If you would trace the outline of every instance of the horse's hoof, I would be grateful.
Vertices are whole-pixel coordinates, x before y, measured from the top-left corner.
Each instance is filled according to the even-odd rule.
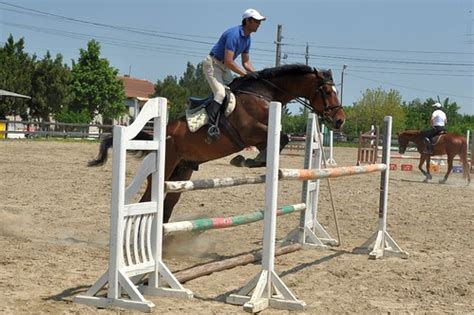
[[[255,159],[246,159],[244,165],[249,168],[254,168],[265,167],[266,165],[266,161],[263,161]]]
[[[429,174],[426,176],[428,180],[431,180],[432,179],[432,175],[430,174]]]
[[[428,178],[425,178],[423,181],[423,183],[428,183]]]
[[[242,155],[238,155],[231,159],[230,164],[237,167],[244,167],[245,159]]]
[[[445,184],[447,180],[445,179],[441,179],[443,180],[439,180],[439,184]]]

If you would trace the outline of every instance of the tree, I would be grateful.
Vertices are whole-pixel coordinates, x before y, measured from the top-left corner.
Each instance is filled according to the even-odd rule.
[[[196,68],[192,63],[188,62],[186,70],[180,78],[179,80],[174,76],[168,76],[162,81],[159,79],[155,85],[155,96],[167,97],[169,105],[169,116],[172,120],[177,118],[183,114],[190,96],[197,97],[207,97],[211,92],[203,73],[202,63],[199,63]]]
[[[306,108],[302,107],[299,108],[299,115],[292,115],[289,110],[288,106],[282,107],[282,131],[288,134],[293,134],[304,135],[306,132],[306,126],[308,114],[308,110]]]
[[[393,131],[397,132],[405,128],[405,113],[401,105],[402,103],[400,93],[394,89],[387,92],[380,88],[371,90],[372,89],[367,89],[363,94],[361,99],[355,103],[351,109],[346,110],[347,121],[343,129],[348,133],[357,134],[361,131],[364,132],[370,130],[371,125],[383,125],[383,118],[386,116],[393,116]]]
[[[4,89],[20,94],[29,95],[31,88],[31,78],[36,57],[34,54],[31,58],[27,53],[24,52],[24,38],[20,38],[16,43],[11,33],[2,49],[0,47],[0,86]],[[27,117],[27,110],[30,100],[17,98],[4,98],[0,102],[0,118],[5,119],[7,115],[15,114],[21,115],[25,120]]]
[[[158,80],[155,86],[155,94],[158,96],[164,97],[168,99],[169,109],[169,119],[173,120],[177,118],[183,114],[189,97],[189,90],[179,85],[175,76],[168,76],[162,81]]]
[[[434,100],[430,100],[423,102],[419,99],[415,99],[410,102],[406,104],[405,102],[402,106],[404,110],[406,119],[405,126],[406,129],[420,130],[428,128],[432,110],[431,105],[435,103]]]
[[[71,104],[71,110],[78,112],[84,109],[88,109],[90,121],[98,114],[101,114],[105,121],[109,121],[115,118],[119,118],[127,111],[124,102],[125,96],[123,83],[117,79],[118,70],[110,66],[108,60],[100,58],[100,45],[96,40],[91,40],[88,44],[87,50],[80,49],[80,56],[76,64],[73,60],[72,73],[73,80],[72,85],[72,90],[74,94],[74,98]]]
[[[30,117],[40,118],[44,121],[50,121],[50,114],[56,114],[67,108],[71,100],[71,92],[70,85],[72,77],[70,70],[63,62],[62,55],[58,54],[53,61],[49,51],[48,51],[42,60],[35,63],[32,79],[32,88],[31,93],[32,99],[30,107]]]
[[[197,97],[205,97],[212,93],[203,72],[203,66],[201,62],[195,68],[192,63],[188,62],[186,70],[181,78],[180,77],[179,84],[180,86],[188,90],[190,96]]]

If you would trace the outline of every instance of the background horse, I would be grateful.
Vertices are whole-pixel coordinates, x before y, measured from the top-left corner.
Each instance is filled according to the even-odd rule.
[[[467,159],[467,150],[468,150],[466,138],[461,136],[449,133],[439,135],[438,139],[434,145],[433,143],[433,150],[432,155],[447,155],[448,169],[443,179],[438,182],[444,184],[447,180],[449,175],[452,170],[453,160],[456,155],[459,155],[463,166],[463,177],[467,179],[469,185],[470,181],[470,176],[469,165]],[[431,158],[429,154],[425,154],[426,149],[426,145],[424,141],[425,136],[422,131],[410,130],[398,134],[399,149],[399,153],[402,154],[406,151],[407,146],[410,141],[415,143],[418,151],[421,154],[418,168],[426,177],[424,181],[425,183],[432,179],[429,169],[430,161]],[[426,160],[426,171],[421,167]]]
[[[301,101],[304,105],[327,121],[332,128],[339,129],[345,121],[345,115],[339,100],[330,69],[324,71],[301,65],[286,65],[280,67],[265,69],[257,73],[258,78],[243,77],[235,80],[229,85],[236,98],[236,108],[228,118],[220,118],[221,136],[210,144],[206,143],[207,133],[207,126],[193,133],[189,131],[184,117],[169,123],[167,127],[165,180],[175,181],[188,180],[201,163],[221,158],[240,151],[246,147],[254,146],[263,152],[266,148],[269,107],[270,100],[281,102],[283,106],[293,99],[305,98],[309,103]],[[164,222],[168,222],[174,207],[180,197],[180,193],[168,193],[165,198],[164,205]],[[98,158],[89,162],[90,166],[101,165],[106,161],[108,148],[112,145],[112,137],[102,140]],[[150,201],[151,178],[149,175],[145,192],[140,202]],[[152,139],[151,135],[142,131],[136,138],[142,140]],[[265,166],[265,161],[247,161],[246,165],[259,166]],[[288,142],[288,136],[282,133],[280,151]]]

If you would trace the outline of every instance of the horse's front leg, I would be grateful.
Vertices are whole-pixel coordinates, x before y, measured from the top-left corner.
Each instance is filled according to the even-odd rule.
[[[446,183],[447,180],[449,175],[452,170],[453,166],[453,163],[454,155],[448,155],[447,159],[448,165],[447,171],[443,179],[439,180],[439,183],[442,184]]]
[[[267,143],[265,143],[258,146],[257,146],[260,152],[259,153],[255,158],[254,160],[257,161],[261,162],[266,163],[267,153]],[[280,153],[289,142],[289,138],[287,134],[281,133],[280,134],[280,144],[279,151]]]
[[[420,168],[419,169],[425,177],[424,181],[422,182],[427,183],[429,179],[430,180],[432,179],[432,175],[430,174],[429,169],[430,156],[427,156],[423,154],[420,156],[420,160],[418,168]],[[423,168],[423,165],[425,162],[426,160],[426,172]]]
[[[167,193],[164,200],[163,213],[163,223],[168,223],[172,213],[175,206],[180,199],[181,193]],[[183,164],[178,165],[175,171],[171,176],[170,181],[185,181],[190,179],[194,170],[193,168],[185,166],[183,162]]]
[[[251,168],[261,167],[265,167],[266,166],[267,156],[267,142],[257,145],[257,147],[259,150],[259,154],[253,159],[246,159],[244,163],[244,166]],[[281,133],[280,134],[280,143],[279,152],[281,152],[285,146],[289,143],[289,138],[287,134]]]
[[[259,151],[259,154],[254,158],[245,158],[244,156],[240,155],[235,156],[230,162],[231,165],[239,167],[249,167],[247,168],[266,167],[267,147],[267,136],[268,128],[264,123],[260,123],[252,130],[252,134],[248,136],[249,142],[253,142]],[[289,136],[283,133],[280,133],[280,152],[287,145],[289,141]]]

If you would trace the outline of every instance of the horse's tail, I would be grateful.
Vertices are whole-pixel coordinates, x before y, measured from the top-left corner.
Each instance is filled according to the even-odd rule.
[[[464,138],[462,138],[462,143],[461,150],[459,155],[462,163],[463,165],[463,178],[466,178],[468,182],[469,185],[470,181],[470,168],[467,157],[468,152],[467,154],[468,149],[467,140]],[[472,162],[472,156],[471,158],[471,164]]]
[[[88,166],[100,166],[104,164],[107,160],[108,154],[108,150],[111,146],[112,148],[113,140],[113,135],[109,135],[102,140],[99,149],[99,153],[96,159],[91,160],[88,162]]]
[[[102,166],[107,161],[108,155],[108,149],[112,147],[113,143],[113,135],[109,135],[104,138],[101,142],[99,149],[99,153],[96,159],[91,160],[88,162],[88,166]],[[152,140],[153,136],[146,132],[142,131],[140,131],[134,139],[139,140]]]

